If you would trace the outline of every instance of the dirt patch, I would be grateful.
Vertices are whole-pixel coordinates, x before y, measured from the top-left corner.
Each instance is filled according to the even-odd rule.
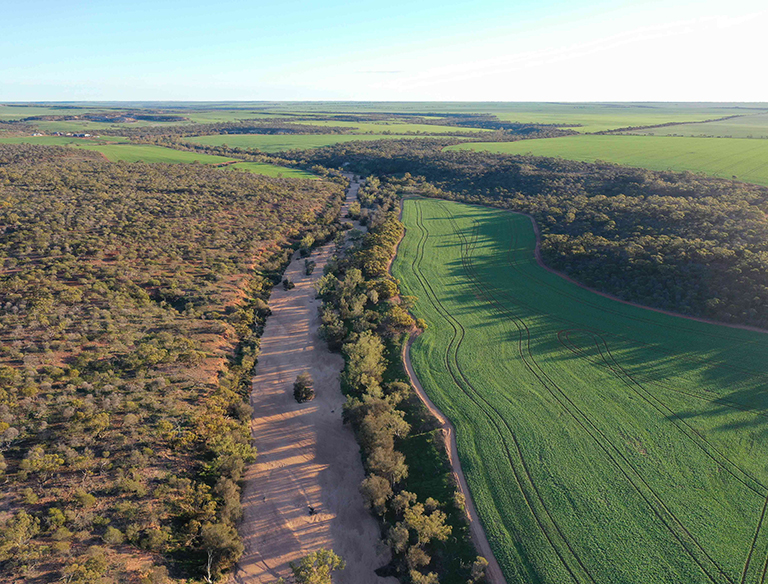
[[[373,570],[389,562],[388,551],[381,541],[378,524],[364,505],[358,487],[364,476],[358,447],[351,429],[342,424],[341,415],[344,397],[340,390],[339,377],[343,364],[342,356],[330,352],[318,335],[320,300],[316,299],[312,284],[323,275],[323,268],[333,252],[333,244],[328,244],[311,255],[317,266],[311,276],[304,275],[304,258],[295,257],[284,274],[296,285],[291,291],[276,287],[270,300],[271,315],[267,321],[261,343],[261,353],[253,382],[251,401],[253,408],[252,432],[259,456],[247,470],[243,497],[244,517],[239,529],[246,549],[234,577],[236,583],[274,583],[278,578],[290,576],[289,563],[319,548],[332,549],[346,560],[347,568],[333,577],[338,584],[395,584],[397,579],[377,577]],[[306,371],[313,377],[316,396],[312,402],[299,404],[293,399],[292,388],[296,375]],[[357,182],[346,196],[348,202],[356,198]]]

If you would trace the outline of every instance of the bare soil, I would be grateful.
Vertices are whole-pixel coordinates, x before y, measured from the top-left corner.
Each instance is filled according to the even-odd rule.
[[[296,255],[284,274],[296,285],[286,292],[281,285],[276,287],[270,300],[271,315],[267,321],[261,343],[261,351],[253,382],[251,401],[254,410],[251,429],[258,454],[257,460],[246,471],[243,497],[244,517],[239,529],[246,549],[234,577],[236,583],[273,583],[280,577],[290,577],[290,563],[320,548],[332,549],[346,561],[346,569],[334,575],[334,582],[341,584],[395,584],[397,579],[376,577],[374,570],[388,563],[390,556],[381,540],[378,524],[365,506],[358,488],[364,476],[358,445],[350,428],[342,424],[341,414],[344,400],[339,381],[344,359],[339,355],[331,353],[318,334],[320,300],[316,299],[312,284],[322,276],[324,267],[334,251],[332,242],[313,252],[310,258],[317,264],[311,277],[304,274],[304,259]],[[293,399],[293,384],[297,375],[306,371],[313,377],[316,396],[312,401],[300,405]],[[354,182],[347,195],[347,204],[356,199],[358,184]]]

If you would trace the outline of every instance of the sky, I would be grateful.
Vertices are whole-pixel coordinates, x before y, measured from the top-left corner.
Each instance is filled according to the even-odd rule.
[[[285,0],[277,1],[121,0],[3,0],[0,21],[0,101],[167,100],[193,101],[262,100],[533,101],[768,101],[768,79],[763,68],[768,48],[768,2],[761,0],[481,0],[457,2],[452,0]]]

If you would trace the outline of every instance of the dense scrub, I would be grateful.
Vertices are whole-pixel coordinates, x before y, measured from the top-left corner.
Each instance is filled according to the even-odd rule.
[[[65,148],[3,145],[0,149],[0,443],[3,484],[0,490],[0,580],[86,582],[163,582],[168,565],[171,577],[213,577],[233,564],[242,549],[235,527],[240,513],[240,482],[243,466],[256,455],[250,441],[248,393],[270,289],[278,280],[292,249],[331,237],[342,198],[342,185],[329,181],[280,180],[197,165],[114,164],[88,159],[90,152]]]
[[[594,288],[655,307],[741,324],[768,327],[768,188],[687,173],[657,172],[606,164],[592,164],[557,159],[467,152],[442,152],[440,141],[392,141],[348,143],[304,153],[291,153],[299,161],[336,167],[348,161],[357,172],[420,177],[422,194],[501,207],[531,214],[536,219],[543,236],[542,253],[545,263]]]
[[[398,181],[381,182],[373,177],[359,192],[361,205],[351,207],[351,214],[367,225],[370,230],[355,248],[331,265],[331,269],[317,284],[324,301],[321,332],[332,348],[343,351],[346,363],[342,378],[343,388],[348,397],[344,410],[345,421],[352,424],[361,447],[367,477],[360,487],[366,502],[383,523],[387,542],[393,554],[393,561],[383,572],[398,576],[402,581],[423,584],[480,582],[485,562],[478,558],[469,537],[462,499],[457,490],[433,417],[427,413],[410,386],[400,359],[401,344],[416,324],[407,311],[411,299],[399,297],[398,283],[389,276],[388,267],[404,229],[397,217]]]

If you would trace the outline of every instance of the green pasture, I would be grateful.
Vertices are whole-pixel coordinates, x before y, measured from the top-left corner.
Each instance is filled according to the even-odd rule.
[[[448,147],[448,150],[470,150],[512,154],[528,154],[592,162],[597,160],[660,171],[668,170],[697,172],[728,179],[735,177],[742,181],[768,185],[768,140],[721,139],[650,136],[598,135],[527,140],[503,143],[466,143]]]
[[[768,114],[756,114],[718,121],[703,123],[689,123],[667,127],[639,130],[631,133],[661,136],[693,136],[739,138],[768,138]]]
[[[528,217],[500,210],[437,200],[411,199],[404,202],[403,220],[407,230],[392,268],[405,293],[418,297],[412,312],[428,321],[428,328],[413,344],[411,355],[417,375],[432,400],[455,423],[460,459],[487,535],[509,583],[596,584],[761,582],[768,567],[768,526],[762,521],[768,494],[768,335],[683,319],[613,301],[571,283],[539,266],[534,259],[535,235]]]
[[[414,136],[376,135],[341,135],[337,134],[289,135],[232,134],[220,135],[200,136],[184,138],[188,142],[212,146],[226,145],[230,147],[249,148],[257,148],[263,152],[272,153],[296,149],[309,149],[332,145],[345,142],[365,140],[365,141],[385,139],[408,138],[414,138]]]

